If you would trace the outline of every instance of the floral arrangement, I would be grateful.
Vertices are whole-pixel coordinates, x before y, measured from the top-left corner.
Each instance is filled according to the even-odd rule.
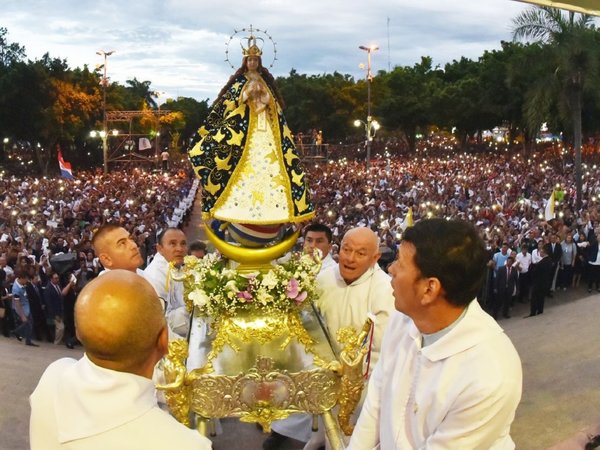
[[[191,256],[185,256],[183,269],[186,302],[194,305],[198,314],[209,317],[234,316],[240,312],[260,309],[267,312],[276,312],[287,313],[301,309],[316,297],[316,289],[314,280],[321,266],[319,257],[306,254],[295,253],[287,262],[273,266],[266,272],[241,273],[228,267],[228,261],[217,254],[209,254],[201,259]]]

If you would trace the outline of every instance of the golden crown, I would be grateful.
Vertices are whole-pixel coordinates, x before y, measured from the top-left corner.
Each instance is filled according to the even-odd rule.
[[[264,42],[262,38],[258,38],[252,34],[247,38],[248,46],[244,47],[240,42],[242,49],[243,56],[262,56],[262,50],[257,44],[257,40],[260,40]]]
[[[230,45],[234,39],[239,41],[243,56],[245,57],[252,56],[262,57],[265,43],[269,40],[273,48],[273,59],[268,68],[273,67],[274,62],[277,60],[277,53],[276,44],[266,30],[254,28],[251,24],[249,28],[243,28],[239,30],[234,30],[234,33],[230,35],[228,42],[226,44],[226,57],[225,61],[234,69],[237,67],[232,64],[229,58],[230,56]],[[243,33],[244,36],[238,36]],[[248,44],[245,47],[244,43]]]

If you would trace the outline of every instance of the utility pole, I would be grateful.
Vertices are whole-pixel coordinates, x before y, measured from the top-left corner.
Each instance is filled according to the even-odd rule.
[[[102,84],[103,88],[103,123],[101,135],[103,148],[103,170],[104,174],[108,174],[108,134],[107,125],[106,102],[106,92],[108,83],[107,72],[107,60],[108,56],[112,55],[115,51],[110,51],[98,50],[96,54],[104,57],[103,72]]]
[[[380,48],[376,46],[359,46],[359,49],[366,51],[368,56],[367,73],[366,79],[367,83],[367,111],[366,132],[367,144],[366,167],[368,172],[370,170],[371,148],[372,139],[373,139],[372,129],[371,102],[371,84],[372,80],[371,65],[371,53],[378,50]]]

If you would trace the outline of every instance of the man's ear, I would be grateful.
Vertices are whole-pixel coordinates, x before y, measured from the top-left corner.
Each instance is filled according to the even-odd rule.
[[[100,253],[98,256],[98,258],[102,265],[106,268],[110,268],[112,264],[112,259],[105,253]]]
[[[372,267],[377,263],[381,256],[381,252],[378,251],[373,257],[373,260],[371,266]]]
[[[439,279],[435,277],[430,277],[423,280],[423,295],[421,299],[421,304],[424,306],[428,306],[432,304],[442,293],[443,288]]]
[[[168,332],[166,324],[161,330],[159,333],[157,341],[157,347],[161,355],[164,356],[168,353]]]

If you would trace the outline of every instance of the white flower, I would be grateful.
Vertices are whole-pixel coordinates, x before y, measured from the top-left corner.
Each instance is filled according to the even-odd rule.
[[[289,311],[295,308],[300,308],[308,302],[290,301],[288,285],[293,278],[295,284],[293,292],[298,292],[297,298],[302,295],[308,299],[315,298],[314,278],[320,266],[311,255],[296,254],[289,262],[274,266],[264,275],[258,272],[252,273],[240,273],[235,269],[225,267],[221,255],[211,254],[202,259],[187,258],[184,270],[187,276],[185,281],[186,289],[191,289],[188,297],[198,309],[199,314],[217,318],[224,314],[236,314],[240,308],[248,308],[247,296],[252,296],[252,302],[263,307],[267,310]],[[242,297],[238,283],[240,275],[248,279],[248,285]]]
[[[232,279],[233,280],[229,280],[225,285],[225,290],[231,292],[235,293],[239,292],[239,289],[236,284],[236,281]],[[229,298],[229,294],[228,292],[228,296]]]
[[[259,302],[263,304],[266,304],[273,301],[273,297],[265,288],[261,287],[262,288],[259,288],[257,292],[256,297]]]
[[[279,283],[277,277],[273,271],[274,270],[269,270],[269,271],[263,278],[261,284],[263,286],[267,289],[272,289],[276,287]]]
[[[193,303],[194,305],[200,307],[198,308],[202,308],[209,302],[209,298],[204,291],[199,289],[195,289],[194,291],[190,292],[189,297],[189,298]]]
[[[198,263],[198,259],[196,256],[192,255],[187,255],[185,256],[184,257],[184,265],[188,266],[192,266]]]
[[[224,268],[221,273],[224,278],[231,279],[235,278],[236,274],[237,276],[237,271],[236,271],[232,269]]]

